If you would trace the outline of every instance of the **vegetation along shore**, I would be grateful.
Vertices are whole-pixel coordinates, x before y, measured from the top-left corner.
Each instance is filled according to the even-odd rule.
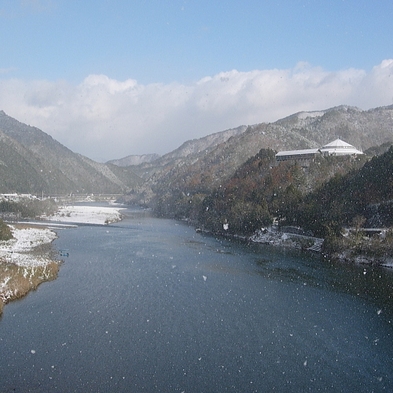
[[[316,156],[305,163],[295,159],[277,162],[276,152],[270,149],[262,149],[237,169],[233,175],[210,189],[205,186],[200,176],[176,183],[177,192],[168,192],[167,183],[155,184],[155,193],[150,202],[157,215],[194,221],[201,230],[222,235],[233,235],[247,237],[252,240],[272,244],[289,245],[305,249],[313,248],[315,241],[319,244],[319,249],[326,258],[392,267],[393,253],[393,147],[388,143],[358,156]]]
[[[24,296],[30,291],[36,289],[42,282],[56,279],[59,269],[60,262],[56,257],[52,249],[51,244],[56,237],[56,233],[47,228],[41,227],[30,227],[23,224],[15,224],[8,226],[8,230],[5,230],[5,224],[1,221],[2,233],[2,239],[0,243],[0,315],[5,304],[12,300],[20,298]],[[6,236],[5,232],[10,232]]]

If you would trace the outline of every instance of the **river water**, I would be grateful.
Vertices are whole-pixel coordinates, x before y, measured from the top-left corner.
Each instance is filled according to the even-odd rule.
[[[85,226],[60,230],[54,247],[70,250],[61,268],[58,279],[44,284],[25,298],[7,305],[0,321],[0,392],[306,392],[393,392],[393,271],[328,263],[315,257],[258,245],[250,245],[204,236],[187,225],[171,220],[153,218],[142,212],[129,210],[129,217],[120,223],[108,226]]]

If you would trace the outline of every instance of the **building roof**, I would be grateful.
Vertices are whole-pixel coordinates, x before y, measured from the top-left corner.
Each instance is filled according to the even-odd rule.
[[[301,155],[316,154],[318,153],[318,149],[305,149],[301,150],[283,151],[277,153],[276,156],[277,157],[291,155],[291,156],[296,155]]]
[[[306,158],[307,155],[309,159],[310,158],[318,153],[330,155],[357,155],[364,154],[353,146],[342,140],[339,138],[325,145],[319,149],[305,149],[301,150],[281,151],[276,154],[276,158],[279,160],[283,160],[290,159],[290,157],[297,158]]]
[[[342,140],[338,138],[338,139],[335,140],[329,143],[322,147],[323,148],[331,147],[334,148],[340,148],[353,147],[353,146]]]
[[[331,155],[346,155],[359,154],[363,154],[362,152],[357,149],[353,146],[342,140],[338,138],[338,139],[335,140],[322,147],[320,150],[323,153],[327,153]]]

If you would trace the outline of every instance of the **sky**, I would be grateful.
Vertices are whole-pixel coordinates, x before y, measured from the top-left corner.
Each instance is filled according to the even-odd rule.
[[[0,110],[22,122],[39,128],[73,151],[100,162],[135,154],[168,153],[186,141],[237,126],[271,122],[300,111],[321,110],[340,105],[353,105],[365,110],[393,104],[393,1],[389,0],[202,0],[0,0]]]

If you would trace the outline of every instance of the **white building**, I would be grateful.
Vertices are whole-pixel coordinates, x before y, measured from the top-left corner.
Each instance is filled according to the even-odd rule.
[[[319,150],[323,154],[338,156],[345,155],[360,155],[364,153],[360,151],[353,146],[345,142],[340,139],[337,139],[324,146]]]
[[[283,151],[276,153],[276,161],[299,160],[310,160],[314,158],[319,154],[333,156],[355,155],[359,155],[364,154],[353,146],[345,142],[340,139],[337,139],[318,149],[309,149],[299,150]]]
[[[317,154],[321,154],[320,153],[319,149],[303,149],[305,150],[300,150],[282,151],[277,153],[276,155],[276,159],[277,161],[298,160],[309,160],[315,158]]]

